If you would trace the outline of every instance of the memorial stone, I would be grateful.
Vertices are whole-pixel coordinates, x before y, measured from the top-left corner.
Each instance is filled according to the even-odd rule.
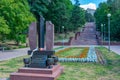
[[[36,27],[37,29],[36,22],[32,22],[29,27],[29,31],[28,35],[29,41],[30,50],[34,50],[37,46],[37,31]]]
[[[53,50],[54,42],[54,24],[51,23],[51,21],[46,21],[46,50]]]

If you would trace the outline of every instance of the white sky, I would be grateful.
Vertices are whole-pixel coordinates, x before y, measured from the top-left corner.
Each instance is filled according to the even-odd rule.
[[[96,9],[96,4],[92,3],[88,3],[90,4],[81,5],[79,6],[85,9],[86,10],[88,8],[97,10]]]

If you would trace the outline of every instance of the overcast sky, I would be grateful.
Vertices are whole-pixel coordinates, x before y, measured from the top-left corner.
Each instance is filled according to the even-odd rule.
[[[94,9],[96,9],[98,7],[99,3],[107,1],[108,0],[79,0],[81,5],[79,6],[85,9],[89,8]],[[74,0],[71,0],[73,4],[74,4]]]

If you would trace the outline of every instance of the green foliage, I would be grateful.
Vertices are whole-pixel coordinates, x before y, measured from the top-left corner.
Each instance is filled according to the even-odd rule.
[[[9,26],[6,24],[6,22],[3,17],[0,17],[0,34],[9,34],[10,32]]]
[[[72,12],[71,21],[74,31],[77,29],[79,28],[77,27],[81,27],[84,23],[85,25],[85,10],[84,10],[78,6],[78,4],[77,2],[74,6],[74,7]]]
[[[74,0],[77,2],[75,3],[77,4],[73,5],[70,0],[39,0],[35,1],[31,0],[28,0],[31,7],[31,11],[35,16],[36,14],[36,19],[37,17],[37,16],[41,15],[45,17],[46,20],[52,21],[52,22],[55,26],[55,32],[56,32],[60,33],[64,31],[66,32],[71,30],[72,29],[73,29],[75,22],[74,24],[72,23],[71,22],[71,15],[72,17],[73,18],[77,16],[74,16],[77,14],[79,19],[76,25],[75,26],[78,26],[74,28],[76,29],[85,23],[85,19],[84,10],[79,7],[80,4],[78,0]],[[78,11],[77,12],[75,11],[73,10],[75,9],[74,6],[77,6]],[[65,27],[63,31],[62,26],[64,26]],[[74,11],[76,14],[74,15],[71,14],[74,14]],[[72,10],[73,12],[71,12]]]
[[[0,3],[0,16],[2,16],[6,22],[5,22],[8,27],[8,29],[11,31],[6,30],[7,32],[11,32],[7,35],[6,36],[7,38],[11,40],[15,40],[18,44],[21,40],[22,39],[26,40],[24,39],[26,38],[21,38],[22,34],[23,35],[22,33],[28,28],[29,24],[33,21],[35,21],[35,20],[32,14],[30,13],[28,4],[27,0],[18,0],[20,1],[14,0],[6,0],[8,1],[4,0],[1,0]]]
[[[55,25],[56,26],[55,29],[56,31],[58,29],[60,33],[61,31],[61,27],[65,25],[64,22],[65,20],[66,22],[66,8],[65,4],[57,0],[55,2],[55,0],[48,6],[50,6],[49,9],[50,10],[46,15],[46,19],[48,20],[52,20],[52,21]]]
[[[87,22],[94,22],[94,16],[86,11],[85,14],[85,18]]]
[[[73,8],[73,6],[71,2],[69,1],[71,0],[52,0],[52,1],[49,5],[48,7],[49,11],[48,12],[45,16],[46,20],[49,20],[53,22],[55,26],[55,32],[60,32],[64,31],[62,30],[62,26],[65,26],[65,30],[69,30],[69,19],[71,15],[71,13],[70,13]]]
[[[96,22],[97,28],[97,29],[101,31],[100,28],[101,30],[101,24],[105,24],[104,28],[106,29],[104,29],[105,35],[106,35],[108,31],[108,27],[107,29],[108,23],[108,19],[107,14],[110,13],[113,15],[110,17],[111,19],[111,27],[110,25],[111,29],[111,40],[115,40],[119,41],[120,39],[120,34],[119,36],[120,32],[119,31],[120,27],[120,23],[119,22],[120,18],[119,14],[120,16],[120,4],[119,6],[120,2],[119,0],[107,0],[107,2],[105,3],[100,3],[100,4],[95,13]]]
[[[120,39],[120,30],[119,32],[120,28],[120,22],[119,24],[120,18],[120,10],[117,10],[115,14],[112,15],[111,26],[112,27],[111,32],[111,39],[119,41]]]
[[[31,12],[36,16],[36,19],[39,15],[43,15],[48,12],[47,6],[49,5],[50,1],[51,0],[28,0],[28,4],[29,2]]]
[[[38,19],[38,16],[41,15],[47,20],[52,21],[52,22],[55,26],[55,32],[61,32],[66,31],[64,32],[72,31],[73,29],[77,30],[79,26],[80,28],[85,22],[85,11],[81,8],[79,6],[80,4],[78,0],[74,0],[76,1],[76,4],[74,6],[70,0],[0,0],[0,38],[1,38],[3,34],[6,39],[17,41],[16,42],[18,45],[21,42],[25,42],[25,34],[22,34],[27,31],[28,27],[31,22],[35,21],[35,18]],[[64,26],[64,30],[63,31],[62,26]]]
[[[109,9],[107,3],[100,3],[99,5],[99,9],[98,7],[95,13],[95,16],[96,20],[97,30],[100,30],[101,32],[101,24],[108,24],[107,23],[107,15],[109,11]],[[108,25],[106,25],[106,26],[107,26]]]

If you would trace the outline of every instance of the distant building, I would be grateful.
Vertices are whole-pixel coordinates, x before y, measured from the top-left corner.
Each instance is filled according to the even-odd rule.
[[[93,9],[87,8],[87,12],[94,16],[95,10]]]

